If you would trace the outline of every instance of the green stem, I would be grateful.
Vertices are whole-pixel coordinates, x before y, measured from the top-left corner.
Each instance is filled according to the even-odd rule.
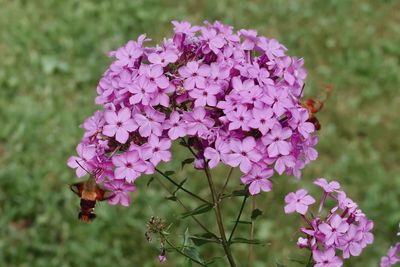
[[[177,252],[182,255],[188,258],[192,261],[202,266],[208,267],[207,266],[207,265],[195,259],[189,255],[185,253],[181,250],[179,249],[172,243],[163,235],[163,237],[166,243],[170,246]]]
[[[240,220],[240,218],[243,212],[246,201],[248,197],[246,194],[243,199],[241,207],[238,215],[233,228],[229,237],[228,242],[230,245],[231,243],[231,241],[233,237],[238,224]]]
[[[218,199],[213,181],[210,173],[208,168],[208,164],[206,161],[205,164],[204,170],[207,177],[207,178],[211,193],[213,202],[214,204],[217,223],[221,238],[223,248],[227,257],[231,267],[236,267],[236,264],[232,255],[229,244],[228,243],[226,237],[223,223],[222,218],[220,206]]]
[[[235,168],[231,167],[227,177],[224,185],[222,189],[218,195],[218,201],[220,201],[226,189],[232,175],[234,169]]]
[[[218,236],[213,233],[202,223],[197,219],[195,215],[190,215],[195,222],[205,231],[209,234],[213,236],[215,239],[219,241],[220,239]],[[168,188],[161,180],[157,179],[157,180],[160,184],[169,194],[174,195],[172,191],[168,189]],[[175,196],[177,201],[186,211],[190,211],[184,203],[176,196]]]
[[[248,257],[247,266],[250,267],[252,266],[253,256],[253,246],[249,246],[249,252]],[[255,239],[254,238],[254,234],[255,222],[253,219],[251,222],[250,239],[251,240]],[[256,206],[256,201],[254,196],[252,199],[252,211],[255,210]]]
[[[207,204],[211,205],[213,203],[211,203],[203,198],[190,191],[186,189],[182,186],[177,183],[167,175],[163,173],[163,172],[156,168],[154,169],[165,178],[176,186],[183,191],[195,198]]]

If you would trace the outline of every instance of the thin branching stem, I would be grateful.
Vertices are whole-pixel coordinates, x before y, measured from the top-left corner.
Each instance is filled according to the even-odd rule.
[[[253,246],[249,246],[249,251],[248,255],[247,266],[250,267],[252,266],[252,262],[254,257],[253,256]],[[255,220],[252,219],[251,223],[250,236],[250,240],[253,240],[254,238]],[[252,211],[255,210],[256,206],[256,201],[255,197],[252,197]]]
[[[230,169],[224,185],[219,194],[218,195],[218,201],[220,201],[221,200],[224,193],[226,189],[232,175],[234,168],[235,167],[231,167]]]
[[[158,169],[156,167],[155,170],[170,182],[186,193],[199,200],[207,204],[212,205],[212,203],[203,198],[192,192],[188,190],[182,186],[177,183],[167,175]]]
[[[185,211],[189,212],[191,210],[175,195],[174,195],[172,191],[159,179],[157,179],[163,189],[173,196],[175,196],[176,200],[185,210]],[[195,222],[205,231],[209,234],[213,236],[217,241],[220,241],[220,239],[217,235],[212,232],[202,223],[197,219],[195,215],[191,214],[193,215],[190,215]]]
[[[228,243],[231,244],[231,241],[234,235],[236,229],[239,222],[245,206],[247,198],[248,198],[248,195],[245,195],[243,199],[241,207],[237,217],[235,223],[228,240]]]

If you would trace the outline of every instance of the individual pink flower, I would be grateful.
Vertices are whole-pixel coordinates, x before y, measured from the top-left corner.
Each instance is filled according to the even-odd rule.
[[[390,248],[386,256],[382,257],[380,264],[380,267],[389,267],[394,265],[400,262],[400,256],[398,255],[400,251],[400,242],[395,245],[391,247]]]
[[[86,129],[85,130],[84,137],[90,137],[102,131],[102,127],[103,127],[105,123],[104,116],[103,112],[99,111],[96,111],[93,115],[93,116],[89,118],[82,124],[82,128]]]
[[[236,111],[232,111],[225,114],[227,118],[230,122],[229,126],[229,130],[244,129],[242,130],[246,131],[250,130],[249,125],[250,120],[252,119],[252,115],[250,111],[248,111],[246,106],[240,105],[239,105]]]
[[[283,128],[280,124],[281,123],[276,123],[272,128],[269,134],[268,134],[262,138],[263,143],[268,146],[267,150],[270,157],[275,157],[279,155],[289,155],[289,154],[291,150],[291,144],[287,141],[285,140],[292,136],[292,131],[287,127]]]
[[[154,109],[150,107],[146,107],[145,111],[145,115],[139,113],[134,115],[134,118],[139,128],[139,132],[141,136],[146,137],[151,136],[149,135],[154,134],[158,136],[161,136],[163,128],[162,125],[165,119],[165,115],[163,113],[159,112]]]
[[[166,67],[168,64],[176,62],[178,59],[178,57],[176,53],[166,50],[168,51],[166,51],[159,53],[152,53],[148,56],[148,60],[152,63],[155,64],[159,64],[163,67]]]
[[[144,159],[149,160],[155,166],[161,161],[168,162],[171,158],[171,153],[169,150],[171,146],[171,142],[172,141],[167,138],[163,138],[161,139],[155,135],[151,135],[148,140],[148,143],[145,144],[142,150],[142,155]]]
[[[195,107],[192,112],[188,112],[184,113],[183,118],[183,119],[187,124],[187,133],[190,135],[200,134],[208,131],[210,127],[214,126],[214,121],[207,116],[206,115],[206,110],[202,107]]]
[[[148,81],[150,85],[158,87],[163,89],[167,88],[170,84],[168,79],[164,74],[164,73],[163,69],[161,65],[142,65],[140,69],[139,70],[139,74],[144,75]]]
[[[314,267],[339,267],[343,265],[343,261],[337,256],[335,254],[335,250],[332,248],[330,248],[323,252],[318,250],[314,250],[313,253],[313,258],[316,264],[315,263]]]
[[[108,190],[112,191],[112,197],[108,200],[108,204],[115,205],[119,203],[124,206],[126,207],[130,205],[131,200],[129,196],[129,192],[133,192],[137,189],[134,185],[127,183],[122,180],[112,180],[112,181],[104,183],[105,188]]]
[[[232,139],[230,143],[230,147],[233,153],[229,154],[227,160],[227,164],[233,167],[239,166],[241,171],[247,174],[251,170],[253,162],[258,162],[262,157],[260,153],[256,149],[256,142],[253,137],[249,136],[241,141],[237,139]]]
[[[207,64],[199,65],[199,63],[195,61],[191,61],[186,64],[187,65],[182,67],[178,70],[180,75],[184,78],[185,78],[184,83],[184,88],[187,90],[191,90],[195,88],[200,88],[204,89],[206,86],[206,78],[210,76],[210,68]]]
[[[129,133],[134,131],[139,127],[131,117],[131,112],[129,108],[123,108],[117,113],[113,111],[106,111],[104,114],[106,124],[103,128],[103,134],[107,136],[111,137],[115,136],[116,140],[122,144],[127,141],[129,137]]]
[[[241,180],[243,184],[249,185],[249,191],[251,195],[255,195],[260,193],[261,191],[266,192],[268,192],[272,190],[272,183],[268,178],[272,177],[273,173],[274,173],[272,169],[265,168],[261,168],[261,167],[257,165],[253,165],[253,167],[250,172],[246,174],[241,177]]]
[[[288,94],[285,90],[276,88],[271,86],[267,86],[267,88],[266,93],[262,99],[262,101],[272,108],[273,112],[278,116],[280,116],[284,114],[286,110],[289,110],[292,106],[293,108],[293,104]]]
[[[286,194],[285,201],[286,205],[284,209],[286,214],[297,212],[303,215],[305,215],[308,209],[308,206],[314,203],[315,203],[315,199],[309,195],[307,191],[303,189],[300,189],[295,192],[292,192],[287,195]]]
[[[157,89],[157,87],[155,83],[150,83],[148,79],[144,76],[142,76],[138,78],[136,82],[128,86],[128,90],[132,95],[129,99],[129,103],[133,105],[136,104],[141,103],[144,105],[148,105],[151,99],[152,95]]]
[[[215,84],[211,84],[205,88],[201,89],[196,88],[190,91],[189,94],[191,97],[195,99],[194,103],[195,107],[201,106],[205,106],[207,105],[212,107],[216,106],[217,102],[217,100],[216,95],[220,92],[220,88],[219,86]]]
[[[277,122],[277,120],[273,118],[273,114],[272,109],[268,108],[260,109],[256,108],[252,110],[253,119],[250,120],[248,124],[250,128],[257,129],[263,134],[261,135],[266,135],[269,131]]]
[[[358,226],[357,228],[354,224],[351,224],[348,230],[342,238],[340,238],[339,243],[341,245],[343,252],[343,258],[346,258],[345,259],[350,257],[350,255],[354,256],[358,256],[361,254],[362,248],[360,242],[362,238],[362,232],[358,230]]]
[[[329,182],[324,178],[319,178],[312,182],[316,185],[320,186],[325,192],[329,193],[336,192],[339,190],[340,190],[340,185],[337,181],[333,181]]]
[[[215,142],[215,148],[209,147],[206,148],[204,152],[204,157],[209,160],[208,165],[211,169],[212,168],[216,167],[219,163],[221,159],[225,159],[230,151],[231,151],[230,148],[229,143],[224,140],[220,139],[222,138],[217,138]]]
[[[143,53],[143,49],[138,46],[134,41],[129,41],[126,45],[120,48],[115,52],[115,56],[118,60],[119,65],[125,65],[129,67],[133,67],[136,59],[138,59]]]
[[[327,223],[323,223],[319,225],[319,229],[325,236],[325,240],[324,242],[329,246],[333,244],[338,244],[339,242],[339,238],[343,236],[347,231],[349,228],[349,224],[343,218],[336,214],[335,214],[329,219],[329,224]]]
[[[116,167],[115,172],[114,170],[115,175],[115,179],[124,179],[130,183],[134,182],[147,168],[146,164],[141,160],[137,151],[130,151],[119,155],[115,155],[112,159],[113,163]]]
[[[172,139],[170,140],[175,140],[186,135],[186,123],[181,120],[180,121],[180,116],[179,112],[175,111],[173,111],[170,115],[170,116],[169,120],[166,120],[164,124],[164,129],[168,129],[168,136]]]
[[[79,156],[80,157],[73,156],[69,157],[67,165],[71,168],[72,168],[76,169],[76,173],[77,177],[82,177],[86,175],[89,168],[88,162],[95,157],[96,153],[96,148],[94,145],[78,144],[76,150]]]

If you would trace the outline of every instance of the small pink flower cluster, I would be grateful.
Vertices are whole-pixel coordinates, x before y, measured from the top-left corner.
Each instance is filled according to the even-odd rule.
[[[241,30],[235,33],[232,27],[217,22],[203,26],[194,26],[185,22],[174,22],[174,36],[156,47],[145,47],[146,36],[142,35],[135,41],[130,41],[122,47],[110,53],[115,59],[104,74],[98,85],[96,103],[103,106],[104,110],[98,111],[83,123],[85,134],[77,148],[78,156],[69,158],[68,165],[75,169],[78,177],[85,175],[85,170],[96,171],[99,184],[106,180],[109,190],[115,190],[113,183],[118,183],[116,194],[132,191],[132,187],[121,185],[120,181],[129,186],[142,174],[153,174],[158,163],[171,160],[171,142],[185,136],[197,154],[194,166],[202,169],[207,161],[210,168],[216,167],[220,162],[240,169],[244,174],[241,181],[249,186],[250,194],[271,190],[272,184],[268,179],[276,172],[280,175],[285,172],[300,177],[302,168],[318,156],[314,147],[318,140],[314,133],[314,125],[310,122],[308,110],[300,105],[306,73],[303,67],[303,60],[286,55],[286,48],[276,40],[259,36],[255,30]],[[128,206],[129,200],[121,197],[121,203]]]
[[[337,181],[328,182],[325,178],[320,178],[314,181],[314,184],[320,187],[324,190],[317,216],[311,214],[309,218],[306,217],[309,205],[315,203],[315,199],[309,195],[306,190],[301,189],[294,193],[289,193],[285,198],[285,213],[298,212],[308,225],[300,230],[307,236],[298,238],[297,245],[301,248],[307,248],[311,250],[316,267],[331,267],[342,266],[343,262],[342,258],[346,259],[352,256],[359,256],[364,248],[369,244],[373,244],[373,234],[371,233],[373,226],[373,222],[367,219],[364,213],[359,209],[357,204],[347,197],[345,193],[340,190],[340,185]],[[333,200],[335,204],[325,216],[321,212],[328,199]],[[342,251],[342,257],[338,256],[337,251]]]
[[[390,248],[386,256],[382,257],[380,265],[380,267],[389,267],[394,265],[400,262],[400,254],[399,256],[400,250],[400,242],[391,247]]]

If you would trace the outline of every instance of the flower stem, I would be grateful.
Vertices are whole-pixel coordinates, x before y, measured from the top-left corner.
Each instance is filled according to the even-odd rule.
[[[202,266],[208,267],[207,266],[207,265],[195,259],[189,255],[185,253],[177,247],[171,242],[163,235],[163,237],[166,243],[170,246],[176,251],[180,254],[188,258],[192,261]]]
[[[253,256],[253,246],[249,246],[249,251],[248,255],[247,266],[250,267],[252,266]],[[255,221],[253,219],[251,222],[250,239],[251,240],[255,239],[254,238]],[[252,211],[255,210],[256,206],[256,200],[254,196],[252,199]]]
[[[207,177],[207,178],[211,193],[213,202],[214,204],[216,217],[219,230],[221,238],[223,248],[227,257],[231,267],[236,267],[236,263],[235,262],[228,242],[226,238],[225,231],[222,219],[221,211],[220,206],[218,199],[213,181],[210,173],[208,168],[208,164],[206,161],[205,164],[204,170]]]
[[[195,198],[207,204],[211,204],[209,205],[213,204],[203,198],[192,192],[186,189],[182,186],[177,183],[167,175],[161,171],[159,169],[155,168],[156,171],[173,184],[183,191]]]
[[[236,219],[235,223],[228,240],[228,243],[230,246],[231,242],[231,241],[233,237],[238,224],[240,220],[240,218],[244,209],[245,204],[248,197],[248,195],[245,195],[243,199],[243,201],[238,215]]]
[[[202,223],[197,219],[195,215],[190,215],[195,222],[205,231],[209,234],[213,236],[217,241],[220,241],[220,239],[217,235],[212,232]],[[174,195],[173,193],[161,180],[157,179],[157,180],[160,184],[169,194]],[[175,196],[177,201],[186,211],[190,211],[190,209],[176,196]]]
[[[232,175],[234,168],[235,167],[231,167],[230,169],[224,185],[219,194],[218,195],[218,201],[220,201],[226,189]]]

